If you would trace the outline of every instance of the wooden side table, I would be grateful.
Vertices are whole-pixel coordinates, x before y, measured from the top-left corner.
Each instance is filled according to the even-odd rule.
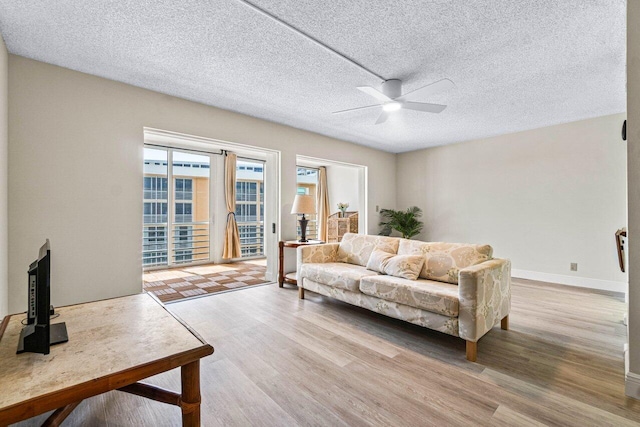
[[[308,245],[321,244],[326,242],[317,240],[309,240],[308,242],[290,241],[279,241],[279,272],[278,279],[279,287],[283,287],[283,284],[286,283],[290,284],[297,285],[297,273],[296,271],[285,273],[284,270],[284,248],[296,248],[300,246]]]

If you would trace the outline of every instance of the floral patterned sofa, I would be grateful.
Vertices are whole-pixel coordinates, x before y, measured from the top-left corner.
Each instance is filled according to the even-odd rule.
[[[477,356],[477,341],[500,320],[502,329],[508,329],[508,318],[511,302],[511,265],[509,260],[492,258],[492,248],[488,245],[414,241],[398,238],[347,233],[339,243],[299,246],[297,252],[299,297],[303,300],[305,289],[392,317],[462,338],[466,341],[466,355],[468,360],[475,361]]]

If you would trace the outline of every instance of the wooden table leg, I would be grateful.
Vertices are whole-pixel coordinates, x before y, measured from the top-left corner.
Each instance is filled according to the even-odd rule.
[[[71,413],[82,401],[80,401],[70,404],[58,409],[48,417],[42,425],[42,427],[59,427],[62,423]]]
[[[182,391],[181,398],[182,418],[182,423],[183,427],[200,427],[200,402],[201,404],[200,385],[199,360],[181,366],[181,375]]]
[[[284,242],[280,240],[279,245],[279,270],[278,279],[279,287],[283,288],[284,278]]]

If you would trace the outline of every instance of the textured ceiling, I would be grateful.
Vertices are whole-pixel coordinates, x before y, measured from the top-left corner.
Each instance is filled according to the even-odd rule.
[[[625,68],[626,1],[622,0],[403,0],[252,0],[256,5],[328,45],[385,78],[403,79],[404,93],[443,78],[452,79],[457,88],[424,100],[449,105],[440,115],[401,110],[382,125],[374,125],[379,109],[336,115],[330,112],[376,103],[355,87],[366,85],[379,87],[381,80],[330,53],[237,0],[111,0],[0,0],[0,30],[11,53],[307,130],[392,152],[399,152],[513,132],[626,111]]]

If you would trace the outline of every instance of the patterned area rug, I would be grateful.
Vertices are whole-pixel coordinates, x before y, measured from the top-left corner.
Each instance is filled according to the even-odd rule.
[[[266,267],[265,260],[258,260],[223,264],[215,264],[150,271],[143,274],[143,289],[154,294],[163,302],[171,302],[239,288],[269,283],[265,278]]]

